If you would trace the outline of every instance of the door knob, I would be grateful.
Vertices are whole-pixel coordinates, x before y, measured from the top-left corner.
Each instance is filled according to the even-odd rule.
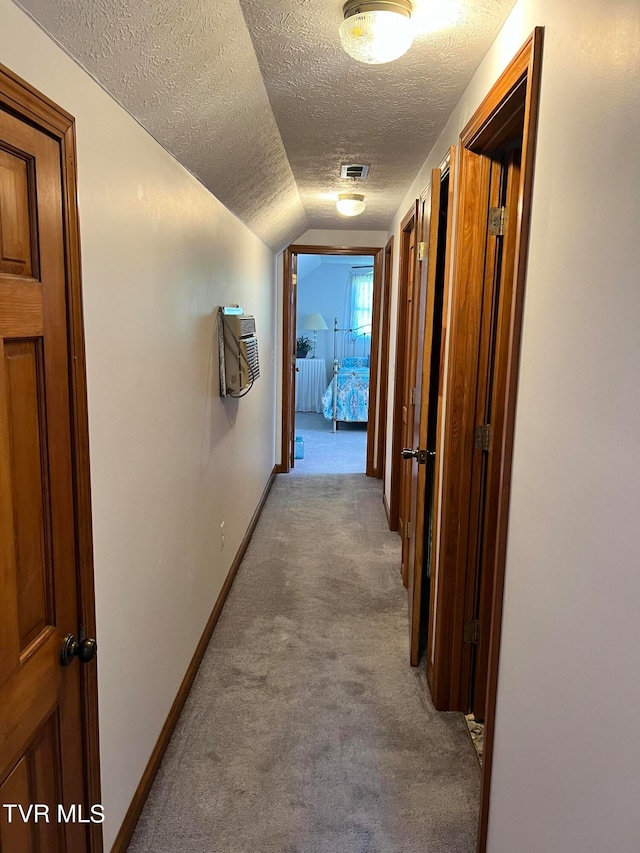
[[[66,666],[70,665],[75,657],[79,659],[81,663],[88,663],[96,657],[97,651],[97,641],[93,638],[85,638],[78,642],[74,634],[68,634],[64,639],[62,648],[60,654],[60,661],[62,666]]]
[[[410,448],[402,448],[401,454],[403,459],[417,459],[420,465],[426,464],[429,458],[435,458],[435,451],[418,449],[414,450]]]

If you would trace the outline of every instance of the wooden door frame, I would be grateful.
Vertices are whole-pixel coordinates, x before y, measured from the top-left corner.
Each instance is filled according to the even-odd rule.
[[[374,468],[374,476],[379,479],[383,479],[385,471],[388,404],[389,349],[391,325],[390,320],[394,238],[392,234],[384,249],[384,262],[381,298],[380,302],[382,315],[380,319],[379,379],[379,395],[377,413],[377,423],[376,452]]]
[[[292,244],[283,251],[283,290],[282,361],[281,462],[278,468],[278,473],[288,473],[291,469],[291,460],[290,437],[294,429],[294,417],[295,391],[294,378],[291,369],[295,351],[295,317],[291,317],[291,302],[294,287],[292,277],[292,256],[303,254],[351,256],[374,256],[373,292],[374,316],[377,304],[378,322],[377,327],[372,321],[372,334],[370,364],[369,413],[367,427],[366,476],[377,476],[375,472],[376,456],[376,436],[379,429],[380,408],[377,397],[379,366],[380,308],[382,293],[384,247],[334,246],[325,246]]]
[[[454,200],[456,189],[457,172],[456,159],[456,146],[451,146],[440,164],[441,182],[448,176],[449,182],[447,204],[447,228],[445,238],[445,246],[442,319],[440,353],[440,373],[438,385],[438,404],[436,431],[436,454],[432,502],[432,514],[434,529],[431,555],[429,609],[427,631],[427,672],[428,682],[431,686],[432,669],[429,652],[433,638],[436,567],[440,534],[440,490],[442,478],[442,466],[441,461],[443,456],[445,411],[444,402],[446,379],[444,371],[446,357],[447,335],[452,284],[452,268],[451,260],[454,250],[453,228],[454,220]]]
[[[510,324],[509,357],[504,413],[502,455],[503,461],[497,522],[495,576],[490,637],[487,689],[487,712],[485,729],[484,756],[478,848],[479,853],[485,853],[487,846],[489,807],[495,725],[495,720],[506,562],[510,492],[521,342],[535,156],[540,91],[544,28],[537,26],[501,80],[512,69],[512,80],[507,79],[502,83],[505,90],[510,82],[512,90],[518,82],[513,79],[519,67],[521,78],[527,79],[522,152],[521,203],[518,214],[514,277],[514,292]],[[483,132],[508,96],[505,92],[497,105],[487,105],[489,114],[486,119],[480,111],[473,117],[461,142],[468,147],[487,144]]]
[[[416,200],[403,218],[400,227],[399,263],[397,306],[393,411],[392,427],[391,467],[388,509],[389,530],[399,531],[401,470],[401,452],[403,445],[402,414],[405,371],[407,367],[406,350],[402,343],[405,339],[407,318],[407,297],[409,266],[408,262],[409,252],[409,233],[414,229],[417,235],[419,200]]]
[[[461,605],[464,601],[466,575],[464,534],[458,521],[464,518],[465,503],[457,482],[468,455],[469,431],[473,429],[467,411],[476,404],[460,388],[461,377],[456,374],[456,347],[464,347],[463,333],[457,327],[457,316],[472,284],[484,277],[484,253],[477,248],[486,233],[487,194],[483,191],[488,177],[487,155],[498,148],[516,128],[522,128],[522,158],[513,281],[513,294],[508,331],[508,361],[504,411],[498,434],[503,436],[499,446],[493,449],[502,459],[495,531],[496,542],[492,612],[489,630],[489,662],[487,684],[484,753],[478,843],[478,853],[486,852],[504,589],[510,487],[518,376],[541,71],[543,28],[536,28],[495,84],[460,135],[460,169],[450,330],[444,441],[441,529],[433,648],[434,664],[430,684],[435,705],[442,710],[458,710],[459,685],[455,683],[462,642]],[[479,229],[480,242],[468,230],[474,222]]]
[[[77,198],[77,168],[74,118],[68,113],[0,63],[0,103],[21,119],[33,125],[55,139],[60,146],[63,202],[64,247],[69,355],[69,371],[72,472],[76,537],[75,547],[78,572],[78,620],[88,636],[96,636],[88,423],[79,230]],[[85,791],[88,804],[101,803],[100,765],[97,684],[97,666],[80,666],[81,689],[82,737],[84,761]],[[91,853],[99,853],[103,850],[102,825],[90,823],[88,835]]]
[[[419,665],[422,651],[421,640],[424,633],[429,631],[429,613],[423,613],[423,591],[425,532],[427,501],[427,465],[434,464],[431,500],[431,516],[434,528],[429,567],[433,567],[438,531],[438,464],[441,453],[440,429],[442,420],[443,372],[444,347],[450,288],[449,270],[452,247],[452,235],[455,147],[451,147],[437,168],[432,170],[429,197],[430,215],[425,217],[423,201],[425,194],[421,197],[420,240],[425,246],[426,275],[423,269],[424,283],[420,286],[426,288],[426,301],[424,346],[417,367],[422,379],[415,384],[422,388],[419,403],[419,448],[431,450],[428,443],[429,403],[437,384],[436,412],[437,418],[435,450],[436,456],[433,462],[418,466],[418,482],[415,533],[415,556],[413,564],[409,566],[410,578],[409,586],[410,661],[413,666]],[[433,341],[436,328],[440,334],[437,378],[432,373]],[[436,299],[440,291],[438,275],[439,262],[442,263],[441,299],[442,303],[437,324],[435,314]],[[446,221],[443,228],[440,218],[444,198],[446,201]],[[446,196],[441,194],[446,180],[448,184]],[[426,627],[421,624],[423,614],[428,621]],[[431,583],[429,590],[430,596],[433,592]]]
[[[424,385],[429,383],[433,333],[433,320],[435,296],[435,275],[438,241],[441,176],[440,169],[432,169],[429,183],[420,196],[417,234],[417,245],[425,247],[421,258],[420,250],[416,252],[418,284],[417,289],[418,299],[413,301],[418,310],[414,311],[415,369],[412,382],[416,398],[413,412],[412,441],[406,445],[413,450],[426,450],[427,419],[424,410],[424,402],[429,400],[429,390]],[[424,553],[424,519],[427,463],[421,464],[415,459],[410,461],[412,482],[411,497],[411,512],[412,532],[408,550],[408,564],[407,585],[410,649],[410,664],[417,667],[420,659],[420,620],[422,600],[422,573]]]

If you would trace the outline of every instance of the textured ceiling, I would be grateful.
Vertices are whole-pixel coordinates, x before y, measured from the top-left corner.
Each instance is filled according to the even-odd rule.
[[[460,0],[462,13],[455,26],[417,36],[408,54],[389,65],[371,66],[358,63],[341,51],[338,35],[342,3],[338,0],[120,0],[21,0],[20,5],[49,33],[168,150],[273,249],[280,249],[308,228],[348,228],[385,230],[452,110],[515,0]],[[335,193],[353,188],[353,182],[338,177],[341,162],[371,163],[370,176],[355,188],[366,194],[367,208],[363,215],[348,220],[336,214]],[[428,23],[429,6],[446,0],[414,0],[415,18]]]

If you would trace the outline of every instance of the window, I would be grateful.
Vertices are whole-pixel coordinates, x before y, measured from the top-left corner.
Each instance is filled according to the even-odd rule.
[[[350,285],[350,310],[348,319],[349,327],[359,335],[371,336],[373,291],[373,268],[352,269]]]

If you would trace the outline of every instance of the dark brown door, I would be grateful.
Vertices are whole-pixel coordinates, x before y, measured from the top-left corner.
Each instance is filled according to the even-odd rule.
[[[59,657],[65,636],[79,633],[70,400],[61,153],[59,141],[0,108],[0,337],[3,345],[0,372],[0,708],[0,804],[41,804],[50,807],[49,821],[25,822],[14,812],[10,823],[7,809],[0,809],[0,848],[8,853],[72,851],[78,853],[89,849],[87,824],[57,822],[57,805],[81,804],[88,819],[85,791],[79,661],[62,668]]]
[[[412,527],[416,533],[410,545],[408,596],[410,631],[410,658],[412,665],[418,665],[424,646],[425,618],[428,613],[429,584],[434,521],[433,512],[440,375],[441,342],[443,317],[449,191],[449,170],[444,177],[440,168],[432,171],[430,201],[421,201],[421,233],[426,240],[426,273],[420,289],[418,351],[419,355],[415,379],[417,407],[411,449],[415,454],[412,460]]]
[[[521,138],[493,153],[489,188],[488,215],[492,220],[488,226],[481,318],[475,415],[476,432],[475,449],[472,459],[471,502],[467,563],[469,570],[465,601],[465,624],[474,626],[467,636],[474,641],[463,644],[462,684],[467,693],[465,704],[478,720],[484,720],[489,652],[489,630],[493,595],[496,548],[495,534],[497,519],[501,457],[491,449],[502,446],[501,425],[504,419],[504,406],[508,361],[508,330],[512,306],[518,192],[520,183]]]
[[[416,338],[417,330],[414,316],[416,268],[416,247],[417,219],[416,215],[412,227],[406,236],[406,281],[404,313],[404,325],[402,338],[398,337],[398,344],[403,350],[403,373],[401,421],[401,447],[409,447],[413,439],[414,405],[414,389],[417,342]],[[411,479],[412,469],[410,460],[402,458],[400,464],[399,532],[401,539],[401,572],[404,586],[408,586],[409,568],[409,546],[411,534],[410,526],[411,504]]]
[[[436,209],[432,209],[430,252],[436,254],[429,259],[430,268],[428,281],[433,288],[433,313],[430,363],[423,368],[429,371],[428,387],[422,390],[426,405],[426,448],[424,504],[423,559],[416,571],[421,571],[420,596],[414,598],[414,611],[419,621],[419,640],[422,647],[428,624],[428,618],[434,575],[439,502],[438,488],[439,484],[440,458],[442,454],[442,430],[444,383],[443,370],[446,321],[449,296],[449,275],[452,235],[453,183],[455,148],[452,146],[440,172],[440,197],[436,220]]]

